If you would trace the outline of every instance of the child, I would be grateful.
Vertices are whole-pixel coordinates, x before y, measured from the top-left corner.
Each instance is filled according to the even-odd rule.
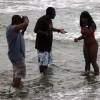
[[[95,38],[95,35],[96,25],[91,16],[87,11],[83,11],[80,16],[80,20],[81,34],[83,34],[79,37],[74,39],[75,43],[76,42],[79,40],[84,39],[83,54],[84,54],[85,62],[85,74],[89,74],[90,70],[90,65],[91,63],[94,69],[94,73],[95,75],[99,75],[99,68],[96,61],[97,61],[97,56],[98,48],[98,44]]]
[[[23,36],[25,31],[27,27],[29,22],[28,17],[24,16],[21,18],[22,17],[18,15],[14,15],[12,18],[12,22],[11,23],[7,28],[6,35],[8,46],[8,56],[13,66],[13,81],[12,86],[16,88],[20,88],[23,84],[24,83],[20,80],[23,78],[25,78],[26,72],[25,57],[25,44]]]

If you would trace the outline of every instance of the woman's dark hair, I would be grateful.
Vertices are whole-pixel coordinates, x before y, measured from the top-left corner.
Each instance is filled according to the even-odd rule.
[[[12,19],[12,23],[10,24],[15,25],[20,24],[22,21],[21,16],[17,15],[13,15]]]
[[[80,27],[83,27],[84,25],[84,24],[81,19],[84,18],[88,19],[87,20],[87,26],[89,27],[93,25],[96,30],[96,25],[94,21],[93,20],[93,19],[90,14],[86,11],[83,11],[80,16]]]

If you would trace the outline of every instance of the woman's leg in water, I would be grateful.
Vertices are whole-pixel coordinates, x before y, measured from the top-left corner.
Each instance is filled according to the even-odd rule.
[[[98,44],[96,43],[91,46],[90,47],[90,51],[89,49],[90,53],[90,56],[91,62],[93,66],[94,70],[94,74],[97,75],[99,75],[99,68],[97,62],[97,58],[98,48]]]
[[[83,47],[83,51],[85,62],[85,72],[90,72],[90,61],[89,52],[87,51],[89,51],[88,47],[84,45]]]

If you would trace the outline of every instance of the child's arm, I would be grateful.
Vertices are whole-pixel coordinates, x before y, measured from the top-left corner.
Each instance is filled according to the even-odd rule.
[[[28,17],[24,16],[24,20],[21,24],[15,25],[15,30],[18,31],[22,29],[24,31],[23,29],[28,26],[29,22]]]
[[[23,28],[21,34],[24,35],[24,33],[26,30],[28,25],[24,27]],[[25,16],[22,16],[22,24],[24,22],[25,18]]]
[[[21,33],[23,36],[27,28],[27,26],[25,28],[24,26]]]

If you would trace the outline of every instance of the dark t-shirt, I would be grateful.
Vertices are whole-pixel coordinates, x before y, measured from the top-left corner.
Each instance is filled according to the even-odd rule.
[[[50,52],[52,47],[53,36],[52,31],[53,25],[52,24],[52,20],[48,19],[45,15],[41,17],[38,19],[38,20],[34,29],[34,32],[37,33],[36,36],[36,41],[35,48],[41,52],[47,51]]]

